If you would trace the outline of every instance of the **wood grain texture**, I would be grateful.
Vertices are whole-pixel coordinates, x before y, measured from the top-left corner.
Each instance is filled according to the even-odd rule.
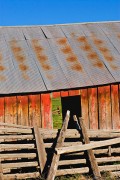
[[[36,143],[37,150],[39,163],[40,167],[41,175],[43,171],[44,170],[47,159],[47,155],[45,149],[44,143],[41,135],[38,127],[36,126],[34,126],[34,132]]]
[[[58,148],[63,146],[65,138],[66,132],[67,129],[70,116],[70,111],[67,111],[66,116],[61,129],[58,137],[57,142],[55,147]],[[60,156],[61,155],[58,155],[55,153],[54,152],[51,165],[48,173],[47,180],[54,180],[55,178],[57,169]]]
[[[4,110],[4,97],[0,97],[0,122],[4,122],[5,113]]]
[[[69,90],[69,96],[75,96],[80,94],[80,91],[78,90]]]
[[[94,178],[97,179],[101,178],[101,176],[99,168],[95,157],[94,153],[92,149],[91,149],[87,151],[90,163],[90,165],[94,175]],[[89,144],[90,143],[90,139],[89,139],[87,131],[84,120],[81,118],[79,118],[79,122],[82,132],[83,140],[85,144]]]
[[[41,114],[40,111],[41,113],[40,107],[41,109],[40,104],[40,95],[30,95],[28,96],[29,100],[29,125],[32,126],[36,126],[41,127]]]
[[[106,121],[106,102],[105,91],[105,87],[98,87],[98,97],[99,111],[99,128],[102,129],[106,129],[107,128]]]
[[[65,97],[68,96],[68,91],[61,91],[60,94],[61,92],[61,97]]]
[[[110,86],[106,86],[105,88],[106,102],[106,125],[107,129],[112,129],[112,122],[111,109],[111,99]]]
[[[16,97],[14,96],[10,97],[5,97],[5,122],[7,123],[16,124],[17,122],[17,108]]]
[[[82,113],[82,117],[84,120],[87,128],[89,128],[89,120],[88,107],[88,90],[86,89],[82,89],[81,92],[81,103]]]
[[[60,92],[53,92],[52,94],[52,98],[56,98],[60,97]]]
[[[89,88],[88,90],[88,94],[89,108],[89,119],[90,129],[98,129],[98,107],[97,92],[97,88]]]
[[[29,126],[27,125],[29,125],[28,118],[28,96],[17,96],[17,100],[18,112],[18,124],[23,125]]]
[[[120,125],[119,110],[119,98],[118,85],[111,85],[111,93],[112,107],[112,125],[113,129],[120,129]]]
[[[50,129],[53,128],[52,117],[52,103],[50,94],[41,94],[41,109],[42,123],[42,128],[46,128]]]

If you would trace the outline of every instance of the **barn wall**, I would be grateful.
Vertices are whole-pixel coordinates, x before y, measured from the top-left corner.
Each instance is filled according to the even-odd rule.
[[[114,129],[120,129],[120,99],[119,97],[120,85],[112,85],[110,86],[104,86],[96,88],[92,88],[77,90],[72,90],[66,91],[56,92],[49,94],[45,94],[29,95],[21,96],[1,97],[0,100],[0,122],[12,123],[32,126],[33,125],[37,125],[40,127],[48,128],[52,128],[52,98],[62,97],[69,96],[81,95],[82,115],[85,121],[87,127],[91,129]]]

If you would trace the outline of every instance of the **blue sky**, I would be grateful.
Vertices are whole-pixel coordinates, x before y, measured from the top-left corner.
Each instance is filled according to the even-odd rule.
[[[0,26],[5,26],[26,25],[34,25],[53,24],[74,23],[82,22],[86,22],[107,21],[116,21],[120,20],[120,0],[0,0]]]

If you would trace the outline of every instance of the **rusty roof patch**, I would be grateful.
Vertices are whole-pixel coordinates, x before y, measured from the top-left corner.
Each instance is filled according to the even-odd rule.
[[[58,44],[63,45],[67,43],[67,38],[61,38],[58,40]]]
[[[45,70],[51,70],[51,66],[47,64],[41,64],[42,68]]]
[[[119,34],[117,36],[120,40],[120,34]]]
[[[82,71],[82,67],[81,67],[80,63],[77,63],[71,66],[72,71],[73,70],[78,71]]]
[[[70,46],[68,45],[65,46],[65,47],[60,50],[65,54],[72,53],[72,50]]]
[[[99,39],[94,39],[94,44],[97,45],[102,45],[103,43],[103,41]]]
[[[111,55],[106,54],[105,56],[104,54],[104,58],[108,61],[110,62],[114,61],[114,57]]]
[[[1,65],[0,66],[0,71],[4,71],[5,69],[5,67]]]
[[[99,60],[98,54],[95,52],[91,52],[87,55],[88,59],[94,60],[93,59]]]
[[[80,48],[85,51],[91,51],[92,50],[90,45],[86,44],[80,47]]]
[[[87,42],[87,38],[85,36],[81,36],[77,38],[78,42],[86,43]]]
[[[0,75],[0,81],[5,81],[6,79],[6,77],[2,75]]]
[[[76,55],[72,54],[65,59],[70,62],[74,62],[78,61],[78,59]]]
[[[19,64],[19,67],[21,71],[27,71],[29,68],[27,65],[23,64]]]
[[[23,63],[26,59],[27,58],[23,55],[19,54],[14,54],[16,60],[21,63],[22,61]]]
[[[0,53],[0,61],[2,61],[2,57],[3,59],[2,54],[2,53]]]
[[[34,39],[30,42],[32,42],[32,46],[34,50],[35,54],[37,58],[37,59],[41,65],[41,66],[45,71],[50,70],[53,68],[49,65],[48,58],[44,53],[45,53],[44,50],[44,48],[40,45],[38,40]]]
[[[40,63],[42,63],[48,60],[48,57],[45,55],[37,54],[37,57]]]
[[[103,66],[103,63],[101,62],[97,62],[93,65],[100,68],[104,67]]]
[[[47,75],[47,78],[51,80],[53,79],[53,76],[51,75]]]

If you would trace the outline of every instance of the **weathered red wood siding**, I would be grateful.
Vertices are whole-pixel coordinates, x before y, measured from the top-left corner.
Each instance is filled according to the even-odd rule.
[[[36,125],[40,127],[49,128],[50,130],[53,126],[52,119],[52,98],[64,97],[69,96],[73,96],[80,95],[82,112],[82,116],[84,119],[87,128],[94,129],[99,129],[97,128],[104,129],[120,129],[120,85],[110,85],[108,86],[104,86],[100,87],[76,90],[63,91],[51,93],[43,94],[30,95],[16,96],[4,97],[0,97],[0,122],[12,123],[31,126]]]

